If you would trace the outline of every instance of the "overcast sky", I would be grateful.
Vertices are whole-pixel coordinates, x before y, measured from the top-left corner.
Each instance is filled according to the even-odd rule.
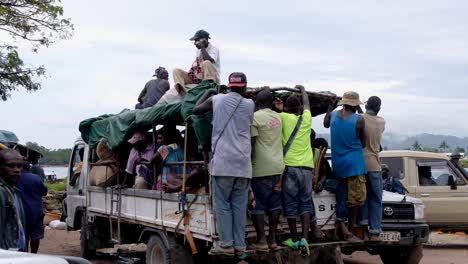
[[[40,50],[38,54],[25,54],[27,63],[46,66],[49,77],[43,81],[43,89],[35,93],[14,92],[10,101],[0,103],[0,129],[13,130],[22,142],[31,141],[53,148],[71,147],[75,138],[79,136],[78,125],[81,120],[106,113],[116,113],[125,108],[132,108],[140,91],[160,64],[171,71],[176,67],[188,69],[195,56],[196,49],[189,40],[195,31],[202,28],[211,33],[211,43],[220,49],[222,78],[223,83],[231,71],[244,71],[247,75],[250,86],[303,84],[310,91],[327,90],[339,94],[351,89],[359,92],[363,100],[372,95],[381,96],[383,103],[381,115],[387,119],[387,131],[409,135],[425,132],[461,136],[468,136],[468,123],[464,118],[468,108],[468,3],[461,1],[365,1],[211,1],[207,0],[189,1],[114,1],[63,0],[66,16],[72,18],[75,28],[73,38]],[[322,117],[314,118],[313,127],[320,132],[326,132],[322,124]]]

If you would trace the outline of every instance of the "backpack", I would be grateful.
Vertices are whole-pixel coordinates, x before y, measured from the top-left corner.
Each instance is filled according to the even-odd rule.
[[[385,178],[383,189],[386,191],[397,193],[404,195],[405,195],[406,188],[403,185],[400,181],[400,180],[392,176],[389,176],[386,180]]]

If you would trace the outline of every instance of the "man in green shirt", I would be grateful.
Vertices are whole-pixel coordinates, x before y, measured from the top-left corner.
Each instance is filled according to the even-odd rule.
[[[257,110],[254,114],[253,124],[251,128],[252,146],[252,162],[253,176],[251,182],[251,186],[254,194],[256,206],[252,213],[252,218],[257,234],[257,241],[248,247],[254,250],[265,250],[277,248],[276,239],[276,230],[281,209],[281,191],[275,190],[275,186],[279,185],[284,168],[283,155],[283,149],[281,141],[282,133],[282,128],[280,115],[271,109],[273,104],[273,96],[269,89],[265,89],[257,94],[255,103]],[[265,235],[264,224],[264,213],[268,214],[269,220],[269,231],[268,244]]]
[[[292,142],[284,158],[284,161],[286,166],[283,185],[284,213],[287,219],[291,234],[291,238],[283,242],[284,245],[295,248],[300,248],[302,255],[310,255],[309,246],[307,240],[309,230],[312,226],[313,233],[316,238],[322,238],[323,234],[316,225],[316,219],[314,206],[312,198],[312,181],[314,165],[310,139],[312,124],[312,118],[308,96],[303,86],[299,85],[295,87],[300,89],[302,97],[302,105],[298,96],[292,95],[287,98],[285,108],[285,112],[281,112],[282,130],[282,143],[285,148],[297,124],[302,115],[302,121]],[[301,219],[302,229],[302,236],[299,242],[297,236],[296,219],[299,215]]]

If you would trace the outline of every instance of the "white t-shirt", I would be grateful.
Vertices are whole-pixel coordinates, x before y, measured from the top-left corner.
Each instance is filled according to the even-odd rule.
[[[219,49],[214,46],[210,43],[209,43],[207,48],[206,49],[207,52],[214,61],[214,63],[213,64],[219,76],[220,74],[220,62]],[[195,63],[197,62],[197,59],[202,58],[201,50],[199,49],[198,49],[196,54],[196,58]],[[200,60],[203,61],[203,59]]]

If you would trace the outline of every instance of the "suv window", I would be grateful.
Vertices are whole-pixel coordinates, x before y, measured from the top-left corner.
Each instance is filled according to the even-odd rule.
[[[447,160],[426,160],[417,162],[418,172],[419,186],[450,186],[449,177],[453,176],[456,181],[457,185],[464,185],[467,183],[457,175],[449,164]]]
[[[381,163],[387,165],[389,169],[389,176],[391,176],[395,178],[396,179],[402,179],[405,177],[404,172],[404,165],[403,158],[399,157],[383,157],[385,158],[381,158]]]
[[[79,144],[74,147],[72,154],[72,158],[70,166],[69,165],[70,170],[70,174],[69,185],[73,187],[81,174],[82,166],[83,166],[84,148],[84,144]]]

